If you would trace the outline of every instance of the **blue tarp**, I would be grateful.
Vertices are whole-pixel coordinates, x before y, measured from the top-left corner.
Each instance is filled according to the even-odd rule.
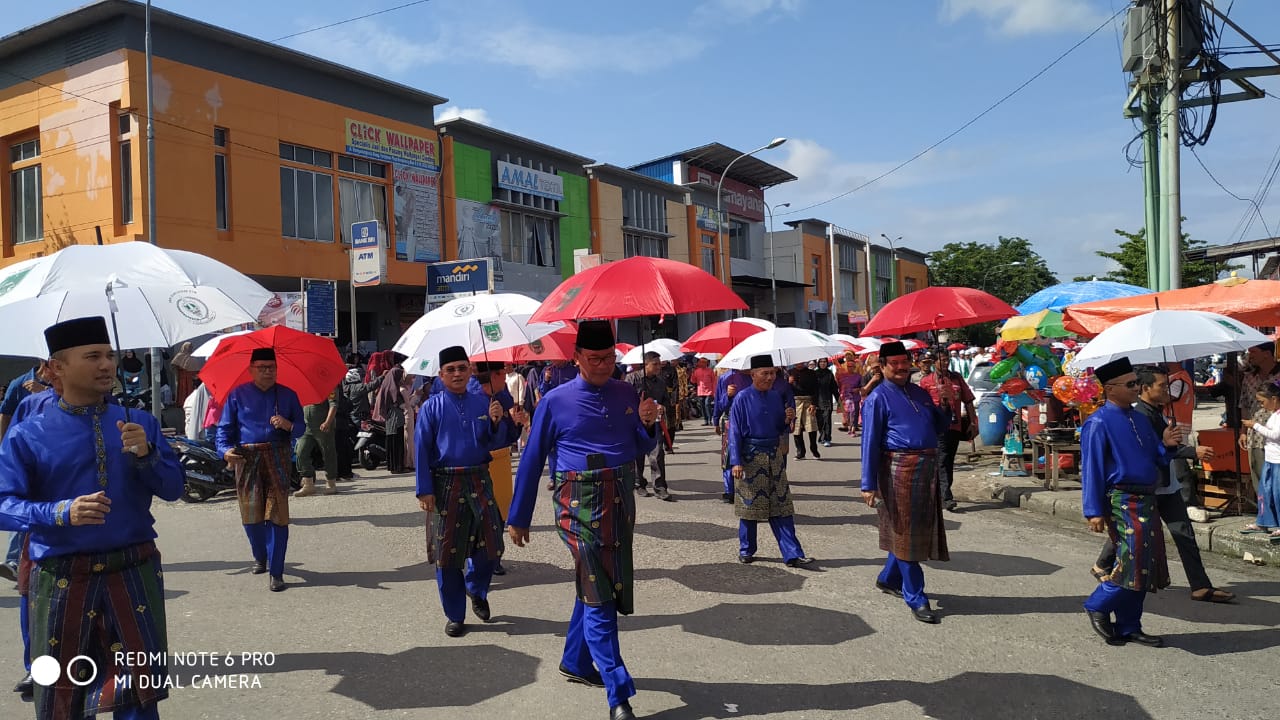
[[[1021,316],[1047,309],[1060,312],[1068,306],[1100,300],[1120,298],[1152,293],[1149,289],[1118,282],[1093,280],[1058,284],[1044,289],[1034,294],[1015,308]]]

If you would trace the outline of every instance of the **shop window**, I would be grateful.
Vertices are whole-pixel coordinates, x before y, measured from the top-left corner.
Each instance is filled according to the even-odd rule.
[[[43,236],[41,166],[39,162],[40,148],[38,139],[32,139],[27,141],[11,145],[10,149],[11,177],[12,233],[14,243],[23,243],[39,241]]]
[[[344,243],[350,243],[349,232],[353,223],[375,220],[379,223],[380,232],[386,237],[386,243],[390,242],[388,231],[386,199],[386,187],[381,184],[350,178],[339,177],[340,212],[339,233]]]
[[[511,262],[543,267],[557,267],[558,220],[512,211],[502,210],[501,229],[502,261]]]
[[[120,199],[119,216],[121,225],[126,225],[134,222],[134,191],[133,172],[134,164],[132,152],[133,124],[132,114],[123,113],[118,116],[118,170],[117,179]]]
[[[659,194],[631,188],[626,188],[624,192],[624,226],[665,234],[667,230],[666,205],[665,201]]]
[[[813,255],[811,258],[811,284],[814,286],[812,291],[814,295],[822,295],[822,290],[821,279],[822,275],[821,256]]]
[[[213,136],[215,149],[214,159],[215,181],[215,208],[216,226],[218,230],[229,230],[229,199],[228,174],[226,149],[228,145],[228,131],[224,128],[215,127]]]
[[[746,222],[730,219],[728,225],[730,244],[730,256],[737,259],[750,260],[749,226]]]
[[[325,242],[334,242],[333,174],[283,165],[280,169],[281,185],[282,236],[292,238]],[[287,143],[280,143],[280,158],[295,163],[320,168],[332,168],[332,153]]]

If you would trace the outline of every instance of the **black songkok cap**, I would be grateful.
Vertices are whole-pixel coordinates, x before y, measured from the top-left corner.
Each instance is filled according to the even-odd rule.
[[[1275,343],[1270,341],[1265,343],[1261,343],[1250,348],[1251,349],[1255,349],[1274,354],[1275,350]]]
[[[884,343],[879,350],[879,356],[882,361],[891,357],[907,355],[909,354],[902,342],[898,341]]]
[[[753,355],[750,361],[750,369],[774,368],[775,364],[770,354]]]
[[[605,350],[615,347],[615,341],[611,323],[605,320],[591,320],[579,322],[575,344],[577,348],[589,350]]]
[[[265,348],[256,348],[251,352],[250,362],[267,361],[276,361],[275,349],[268,347]]]
[[[502,370],[505,364],[501,362],[482,361],[484,362],[474,362],[474,371],[477,373],[494,372],[498,372]]]
[[[44,331],[47,346],[50,354],[74,347],[98,344],[111,344],[105,319],[100,316],[94,316],[71,319],[51,326]]]
[[[1130,361],[1127,357],[1121,357],[1096,368],[1093,373],[1100,383],[1104,384],[1108,383],[1117,378],[1127,374],[1133,372],[1133,367]]]
[[[440,369],[449,364],[461,361],[465,362],[470,360],[465,350],[462,346],[450,346],[440,351],[438,359]]]

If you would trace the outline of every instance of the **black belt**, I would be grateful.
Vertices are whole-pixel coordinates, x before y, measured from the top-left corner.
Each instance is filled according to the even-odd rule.
[[[1158,485],[1143,485],[1121,484],[1112,485],[1112,490],[1137,495],[1155,495]]]

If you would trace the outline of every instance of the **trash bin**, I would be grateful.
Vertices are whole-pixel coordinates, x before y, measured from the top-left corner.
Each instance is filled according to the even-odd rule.
[[[979,436],[984,446],[998,447],[1003,444],[1008,424],[1012,417],[1012,413],[1003,404],[999,394],[990,394],[982,399],[976,408],[978,419]]]

